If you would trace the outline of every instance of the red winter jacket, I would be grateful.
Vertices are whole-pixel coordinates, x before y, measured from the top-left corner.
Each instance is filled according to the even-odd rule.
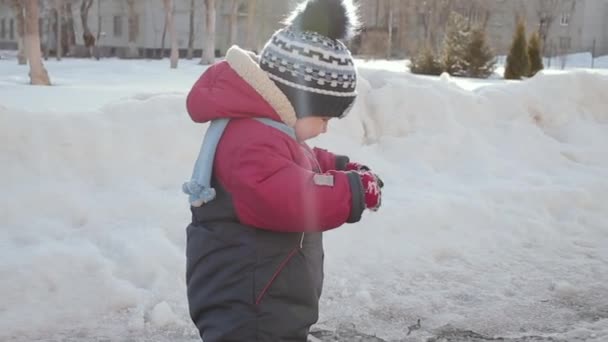
[[[267,230],[287,232],[323,231],[338,227],[345,223],[358,221],[364,208],[360,181],[355,174],[335,170],[343,170],[348,159],[317,148],[311,150],[305,143],[299,143],[281,131],[252,119],[256,117],[268,118],[294,126],[295,113],[275,84],[250,65],[237,63],[236,69],[225,61],[211,66],[194,85],[187,98],[187,109],[193,121],[202,123],[221,118],[232,118],[219,143],[214,164],[214,176],[231,196],[240,223]],[[333,186],[316,184],[314,174],[329,172],[333,177]]]
[[[334,171],[344,169],[348,160],[319,149],[312,150],[278,129],[252,119],[260,117],[283,122],[293,127],[296,120],[294,110],[285,96],[246,52],[233,47],[228,52],[226,61],[210,67],[196,83],[187,98],[187,109],[194,122],[206,122],[220,118],[232,118],[219,142],[215,155],[212,184],[218,193],[215,199],[200,207],[192,207],[192,222],[187,229],[187,261],[186,274],[190,315],[204,340],[209,342],[230,341],[306,341],[310,326],[318,320],[318,302],[322,291],[323,275],[323,253],[322,232],[360,219],[364,206],[364,195],[360,176],[354,172]],[[334,182],[319,182],[332,178]],[[318,173],[329,173],[326,178]]]

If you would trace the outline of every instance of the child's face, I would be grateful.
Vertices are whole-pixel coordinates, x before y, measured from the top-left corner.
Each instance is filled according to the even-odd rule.
[[[328,123],[331,118],[329,117],[320,117],[313,116],[297,119],[295,126],[295,130],[296,136],[299,141],[305,141],[312,138],[316,137],[321,134],[326,132]]]

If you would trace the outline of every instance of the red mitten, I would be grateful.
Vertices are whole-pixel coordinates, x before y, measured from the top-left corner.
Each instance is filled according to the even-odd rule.
[[[350,162],[346,164],[346,171],[350,171],[365,172],[371,171],[371,170],[368,166],[358,163],[354,162]],[[382,187],[383,189],[384,184],[380,177],[376,174],[374,174],[381,189]]]
[[[381,204],[381,197],[382,195],[380,185],[377,176],[371,172],[367,171],[368,172],[359,172],[363,187],[366,208],[376,212],[380,208]]]
[[[354,162],[350,162],[346,164],[345,172],[346,171],[355,171],[359,172],[366,171],[370,171],[370,169],[368,166],[358,163]]]

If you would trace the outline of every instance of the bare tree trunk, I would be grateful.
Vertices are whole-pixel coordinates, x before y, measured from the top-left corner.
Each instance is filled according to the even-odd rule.
[[[46,61],[50,55],[51,43],[51,34],[53,30],[52,27],[52,21],[50,17],[57,13],[52,10],[46,8],[46,2],[38,3],[43,7],[39,9],[39,18],[47,19],[39,22],[39,27],[41,31],[40,34],[40,38],[42,47],[43,59]]]
[[[232,0],[231,7],[229,23],[230,22],[229,40],[229,44],[231,45],[236,44],[238,28],[238,15],[239,1],[237,0]]]
[[[128,37],[128,45],[127,58],[139,58],[139,52],[137,48],[136,42],[139,32],[139,22],[136,11],[135,6],[135,0],[127,0],[128,10],[128,30],[129,28]]]
[[[93,0],[82,0],[81,6],[80,8],[81,24],[82,22],[83,32],[84,34],[88,33],[90,34],[91,32],[88,26],[88,15],[91,7],[93,3]]]
[[[565,8],[562,4],[561,12],[562,16],[567,15],[567,21],[565,31],[565,36],[570,37],[571,35],[572,24],[570,22],[571,19],[576,10],[576,2],[571,2],[569,8]],[[562,70],[565,69],[569,60],[569,54],[573,52],[572,43],[572,39],[569,39],[567,46],[562,46],[561,37],[560,39],[560,47],[561,55],[559,60],[560,64]]]
[[[11,4],[16,18],[17,33],[18,51],[18,64],[23,65],[27,64],[27,60],[25,50],[24,38],[25,34],[25,26],[24,9],[20,0],[13,0]]]
[[[165,56],[165,44],[167,29],[167,20],[165,19],[163,26],[163,31],[161,39],[161,46],[158,58],[163,59]]]
[[[204,0],[205,5],[206,25],[205,38],[203,46],[203,52],[200,64],[213,64],[215,60],[215,37],[216,15],[215,0]]]
[[[93,3],[93,0],[82,0],[80,11],[81,21],[83,29],[83,41],[85,46],[88,50],[89,56],[87,57],[93,57],[93,51],[95,44],[95,38],[88,26],[88,17],[89,11]]]
[[[47,2],[40,2],[39,0],[38,5],[39,31],[39,35],[41,54],[43,60],[47,60],[49,51],[48,52],[49,41],[48,37],[49,27],[51,21],[46,16],[51,16],[46,9]],[[27,9],[24,14],[27,21]],[[25,7],[25,2],[22,0],[20,0],[23,4]],[[26,55],[27,53],[27,45],[26,47]],[[46,21],[43,19],[47,19]]]
[[[48,74],[42,62],[40,46],[39,23],[38,24],[39,14],[38,0],[25,0],[25,16],[26,20],[25,31],[25,42],[30,68],[30,79],[32,85],[50,85],[50,82]]]
[[[256,49],[257,31],[255,25],[255,20],[257,0],[249,0],[248,5],[247,31],[247,45],[249,49],[254,50]]]
[[[101,0],[97,0],[97,18],[98,16],[97,27],[96,40],[95,49],[95,57],[98,61],[100,59],[101,55],[100,46],[99,48],[101,34],[102,32],[102,26],[101,5]]]
[[[394,8],[392,0],[389,0],[388,4],[389,8],[388,9],[389,13],[388,14],[388,24],[387,22],[388,30],[388,38],[386,55],[387,59],[390,59],[392,55],[393,31],[393,26]]]
[[[64,6],[63,0],[55,0],[55,8],[57,12],[56,33],[57,31],[56,40],[56,56],[57,60],[61,60],[62,54],[62,46],[61,42],[62,34],[63,12]]]
[[[539,21],[539,29],[538,29],[542,44],[541,45],[541,54],[544,55],[548,52],[545,49],[551,28],[559,11],[559,4],[557,1],[547,0],[540,0],[539,4],[538,2],[537,14]]]
[[[163,0],[164,7],[165,11],[165,18],[166,28],[167,26],[169,31],[171,42],[170,68],[174,69],[178,66],[179,55],[176,32],[174,23],[173,0]]]
[[[98,43],[101,37],[102,27],[101,4],[101,0],[98,0],[97,3],[97,14],[98,18],[97,25],[97,31],[96,40]]]
[[[188,42],[187,59],[190,60],[193,58],[194,35],[194,20],[195,4],[195,0],[191,0],[190,6],[189,19],[189,31]]]
[[[409,39],[408,34],[410,29],[414,28],[411,24],[411,17],[416,13],[414,8],[415,4],[411,1],[397,1],[398,20],[396,24],[400,27],[397,33],[397,40],[399,44],[404,50],[407,55],[412,55],[413,51],[417,51],[417,46],[416,40],[420,39]]]
[[[75,47],[76,41],[75,37],[74,18],[71,1],[68,1],[65,5],[65,14],[67,17],[67,23],[68,21],[66,36],[66,42],[65,46],[68,48],[63,51],[67,50],[68,55],[73,56],[75,53]]]

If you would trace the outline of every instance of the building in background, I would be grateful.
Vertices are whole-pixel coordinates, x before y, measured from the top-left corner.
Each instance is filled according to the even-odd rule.
[[[485,27],[489,38],[489,42],[497,54],[503,55],[508,52],[518,17],[523,19],[526,23],[528,33],[539,31],[545,44],[544,51],[545,55],[550,56],[579,52],[591,52],[595,56],[608,54],[608,0],[414,0],[358,0],[363,26],[362,32],[355,45],[359,54],[377,57],[401,57],[415,54],[425,43],[436,48],[440,46],[449,14],[454,11],[463,15],[473,24]]]
[[[363,26],[361,33],[352,44],[353,51],[360,55],[374,57],[401,57],[414,55],[425,44],[439,49],[450,12],[455,11],[464,15],[472,24],[484,26],[491,45],[497,54],[504,55],[508,52],[518,16],[526,22],[527,32],[540,31],[545,56],[555,56],[578,52],[591,52],[595,56],[608,55],[608,0],[355,0],[359,7]],[[134,0],[134,16],[130,20],[128,0],[93,0],[88,16],[88,26],[95,38],[100,56],[127,56],[130,46],[136,50],[136,56],[151,58],[158,57],[169,53],[170,42],[167,34],[163,45],[164,13],[162,1]],[[281,26],[280,22],[299,0],[239,0],[236,16],[231,15],[233,0],[217,0],[216,37],[216,53],[221,56],[233,43],[258,52],[270,35]],[[190,31],[190,13],[193,4],[193,48],[195,58],[200,56],[205,32],[205,17],[203,0],[174,0],[174,10],[178,44],[182,58],[187,54]],[[70,14],[64,17],[64,36],[71,26],[73,35],[62,39],[69,45],[63,50],[79,56],[86,54],[82,33],[81,6],[83,0],[62,0],[68,5]],[[56,0],[41,0],[41,40],[45,53],[53,55],[57,40],[56,17],[53,7]],[[11,0],[0,0],[0,49],[17,49],[16,22],[10,4]],[[231,40],[231,18],[236,18],[236,36]]]
[[[165,15],[162,1],[133,0],[133,15],[129,16],[130,10],[127,0],[93,0],[88,13],[88,26],[91,32],[95,36],[98,53],[102,56],[127,56],[130,45],[134,46],[139,57],[153,58],[161,55],[161,47],[165,48],[164,55],[168,56],[170,47],[169,34],[165,34],[165,41],[163,45],[163,38]],[[234,43],[246,48],[258,51],[274,31],[281,27],[280,23],[298,1],[292,0],[238,0],[238,9],[236,15],[236,37],[231,41],[230,32],[233,0],[217,0],[216,33],[216,53],[221,56]],[[174,0],[174,11],[178,45],[182,58],[187,54],[190,31],[190,14],[193,7],[193,39],[194,57],[200,56],[205,32],[205,17],[203,0]],[[83,38],[84,31],[81,18],[81,0],[63,0],[69,9],[64,18],[63,32],[70,32],[67,28],[73,25],[73,38],[63,36],[65,41],[74,40],[70,45],[71,54],[80,56],[86,54]],[[54,8],[55,0],[41,0],[40,27],[43,49],[52,54],[56,46],[57,32],[56,28],[57,16]],[[9,0],[0,0],[0,49],[17,49],[17,35],[14,15]],[[252,18],[249,18],[250,6],[255,6]]]

